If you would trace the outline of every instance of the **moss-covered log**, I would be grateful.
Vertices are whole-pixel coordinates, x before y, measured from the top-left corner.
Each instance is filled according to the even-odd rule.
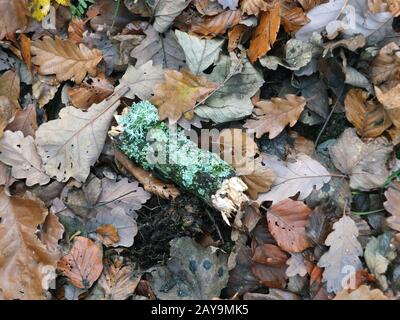
[[[247,198],[243,192],[248,188],[240,178],[236,177],[234,169],[217,155],[208,151],[200,149],[195,143],[188,139],[181,129],[172,129],[159,120],[157,109],[150,102],[144,101],[133,105],[125,110],[121,116],[117,116],[118,127],[114,127],[111,131],[111,136],[115,139],[117,147],[133,161],[147,170],[157,173],[160,177],[172,181],[185,190],[197,196],[220,211],[225,221],[229,224],[228,218],[238,211]]]

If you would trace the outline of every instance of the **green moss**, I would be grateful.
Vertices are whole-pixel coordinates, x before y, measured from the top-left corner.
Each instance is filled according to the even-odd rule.
[[[234,169],[227,163],[222,160],[215,154],[198,148],[197,145],[187,138],[184,133],[179,127],[177,130],[170,129],[164,122],[160,122],[157,110],[152,104],[147,101],[143,101],[132,105],[128,112],[121,117],[118,122],[124,129],[118,140],[118,144],[119,149],[135,162],[147,170],[154,171],[163,177],[176,183],[186,190],[196,195],[210,203],[210,197],[220,188],[223,181],[235,175]]]

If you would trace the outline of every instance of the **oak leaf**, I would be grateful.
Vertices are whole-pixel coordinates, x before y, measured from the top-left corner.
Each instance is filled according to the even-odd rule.
[[[57,37],[53,39],[50,37],[46,36],[41,40],[33,41],[31,45],[31,51],[34,56],[32,59],[32,63],[39,66],[39,73],[43,75],[50,75],[55,74],[59,82],[69,80],[73,80],[79,84],[82,82],[86,75],[95,76],[97,72],[96,67],[103,57],[101,51],[97,49],[90,49],[82,44],[78,46],[70,40],[63,40]]]
[[[97,160],[103,148],[107,134],[108,127],[113,117],[113,114],[119,105],[119,99],[127,92],[127,88],[122,88],[102,102],[91,106],[87,112],[75,108],[71,106],[62,109],[59,115],[60,119],[50,121],[41,125],[37,131],[35,141],[45,169],[46,173],[51,176],[55,176],[58,181],[67,181],[71,176],[81,182],[85,181],[90,172],[90,168]]]
[[[254,31],[252,38],[250,41],[250,45],[248,50],[248,54],[250,61],[254,63],[258,59],[268,53],[271,49],[277,38],[277,35],[280,27],[281,19],[280,13],[281,11],[280,3],[276,2],[268,11],[261,12],[258,25]]]
[[[44,172],[41,159],[37,152],[33,137],[29,136],[25,137],[21,131],[14,132],[10,131],[6,131],[2,139],[0,139],[0,161],[12,167],[12,176],[17,179],[26,179],[26,185],[31,186],[37,184],[43,185],[48,183],[50,181],[50,177]]]
[[[165,70],[165,81],[155,87],[155,92],[154,96],[151,100],[152,103],[158,107],[160,120],[169,119],[171,123],[176,123],[183,114],[194,109],[197,102],[201,101],[207,97],[212,92],[218,88],[217,84],[213,83],[203,76],[196,76],[186,70],[182,70],[182,72],[174,70]]]
[[[286,199],[272,206],[267,212],[268,228],[280,247],[284,250],[292,253],[301,252],[310,247],[311,244],[306,233],[306,229],[305,228],[308,223],[309,217],[312,211],[310,208],[301,201],[295,201],[290,199]]]
[[[255,130],[256,136],[258,139],[265,133],[269,133],[269,139],[272,139],[279,135],[284,129],[286,125],[290,124],[291,127],[296,124],[306,104],[306,101],[304,97],[289,94],[284,98],[273,98],[270,100],[262,100],[256,103],[255,109],[253,113],[253,118],[246,121],[244,127],[246,128]]]
[[[333,163],[338,170],[350,176],[350,188],[368,191],[372,189],[381,187],[386,180],[389,174],[387,163],[393,148],[385,138],[381,137],[365,143],[359,138],[353,128],[347,128],[339,138],[335,144],[328,149]]]
[[[339,292],[343,289],[343,270],[350,270],[347,268],[352,267],[353,273],[362,268],[362,264],[359,258],[364,253],[361,246],[357,239],[359,231],[353,219],[347,216],[344,216],[333,225],[333,231],[330,233],[324,243],[331,248],[320,258],[318,265],[320,267],[325,268],[323,274],[323,281],[327,282],[327,288],[328,292]]]
[[[74,242],[70,252],[61,259],[58,263],[58,269],[62,274],[68,278],[72,285],[78,288],[85,289],[89,289],[101,274],[103,269],[102,255],[102,250],[91,240],[84,237],[78,236],[74,238]]]
[[[363,137],[372,138],[380,136],[385,130],[391,126],[391,122],[382,105],[373,101],[368,99],[369,93],[360,89],[351,89],[348,93],[345,99],[345,109],[347,118],[355,127],[359,135]]]
[[[45,223],[46,217],[48,213],[42,204],[37,201],[27,197],[23,198],[12,196],[8,196],[4,188],[0,188],[0,250],[2,253],[0,256],[0,299],[45,299],[48,286],[46,279],[53,280],[55,275],[55,268],[60,255],[59,248],[54,245],[62,234],[57,231],[63,227],[59,225],[58,221],[54,221],[55,232],[50,236],[39,239],[37,235],[37,228]]]

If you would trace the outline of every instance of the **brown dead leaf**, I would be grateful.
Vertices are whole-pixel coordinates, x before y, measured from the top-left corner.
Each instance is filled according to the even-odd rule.
[[[112,246],[117,243],[118,243],[120,239],[117,229],[113,225],[109,224],[103,224],[105,225],[100,225],[96,230],[97,235],[100,242],[106,246]]]
[[[126,300],[130,296],[134,294],[135,290],[138,285],[141,278],[141,273],[136,272],[132,266],[128,265],[124,266],[121,262],[116,259],[118,261],[111,262],[105,266],[104,271],[98,282],[100,286],[104,292],[105,298],[111,300]]]
[[[51,75],[47,76],[37,75],[34,79],[32,87],[32,93],[33,97],[37,100],[40,107],[43,107],[49,103],[54,97],[58,90],[60,86],[60,82],[56,78],[56,76]]]
[[[315,7],[315,6],[328,2],[328,0],[298,0],[298,1],[305,11],[308,11]]]
[[[27,36],[25,34],[21,34],[20,39],[21,54],[25,63],[26,63],[28,70],[31,71],[31,67],[32,63],[31,58],[32,60],[31,51],[31,39]]]
[[[248,54],[250,61],[254,63],[258,59],[268,53],[274,43],[275,43],[280,26],[281,20],[281,15],[280,17],[281,10],[280,3],[276,2],[268,11],[261,12],[258,25],[254,31],[252,38],[250,41],[250,45],[248,50]]]
[[[334,300],[386,300],[390,299],[386,296],[384,294],[380,289],[371,289],[368,285],[364,285],[359,286],[356,290],[350,291],[346,289],[345,289],[340,292],[335,296]]]
[[[359,135],[363,137],[372,138],[380,136],[386,129],[390,127],[392,123],[384,109],[383,106],[375,101],[369,99],[369,92],[359,89],[351,89],[348,93],[345,99],[345,109],[347,118],[355,127]]]
[[[52,250],[58,236],[59,224],[56,228],[56,232],[43,238],[40,240],[37,235],[37,227],[45,222],[47,211],[39,202],[31,199],[12,196],[8,196],[4,188],[0,188],[0,253],[0,299],[45,299],[48,281],[55,279],[48,273],[54,273],[59,255],[58,250]]]
[[[31,49],[33,56],[32,61],[34,64],[39,66],[39,73],[43,75],[50,75],[55,74],[58,81],[74,80],[76,83],[80,84],[88,72],[90,76],[96,76],[96,66],[102,59],[102,52],[97,49],[90,49],[82,44],[78,46],[70,40],[63,40],[57,37],[53,40],[51,37],[45,36],[43,39],[32,42]]]
[[[287,254],[275,245],[265,243],[262,245],[257,245],[253,251],[252,261],[262,264],[272,266],[281,266],[285,264],[288,259]]]
[[[83,38],[83,34],[85,31],[85,26],[86,22],[80,18],[74,17],[70,22],[68,28],[68,39],[72,42],[76,44],[78,44],[82,42]]]
[[[29,136],[35,137],[35,132],[39,126],[37,124],[36,109],[35,105],[32,104],[27,106],[23,109],[18,109],[15,115],[14,119],[5,129],[15,132],[16,131],[20,131],[26,136],[31,135]]]
[[[385,196],[387,200],[384,204],[385,209],[389,212],[392,216],[386,219],[386,221],[390,228],[391,228],[397,231],[400,231],[400,182],[395,181],[391,184],[389,188],[385,193]]]
[[[62,272],[70,281],[75,287],[83,289],[89,289],[101,274],[103,269],[102,256],[102,251],[93,241],[84,237],[79,236],[75,237],[73,246],[68,254],[61,259],[58,263],[58,270]]]
[[[304,12],[302,8],[298,6],[292,1],[281,0],[281,23],[287,33],[290,33],[298,31],[302,27],[309,23],[310,21]]]
[[[266,0],[242,0],[241,3],[241,8],[242,12],[248,15],[255,15],[257,16],[260,12],[261,11],[265,11],[269,8],[268,1]]]
[[[95,103],[99,103],[108,97],[114,92],[114,88],[108,80],[104,78],[91,78],[91,79],[78,87],[68,88],[68,95],[71,102],[74,106],[80,109],[87,110],[91,105]]]
[[[241,11],[239,10],[231,11],[233,10],[226,10],[214,16],[208,16],[202,17],[196,20],[192,26],[191,31],[200,35],[204,36],[208,38],[213,38],[219,35],[223,35],[229,29],[233,27],[239,23],[241,18]]]
[[[0,78],[0,96],[5,96],[10,99],[10,100],[18,109],[20,105],[18,101],[19,100],[20,92],[20,79],[19,74],[15,72],[10,70],[4,73]]]
[[[193,0],[194,4],[198,12],[203,15],[209,16],[213,16],[224,11],[223,7],[217,2],[219,1],[211,0]]]
[[[382,48],[377,56],[374,60],[372,64],[372,81],[374,85],[379,85],[381,90],[388,90],[394,87],[399,83],[400,79],[400,48],[395,42],[391,42]]]
[[[203,76],[196,76],[186,70],[182,70],[182,72],[174,70],[165,70],[165,81],[155,87],[154,96],[151,100],[152,103],[158,107],[160,120],[169,119],[171,123],[176,123],[183,114],[188,111],[193,110],[197,102],[204,99],[219,86]]]
[[[235,26],[230,30],[228,32],[228,51],[230,52],[235,50],[241,42],[243,37],[249,29],[248,27],[242,24],[240,24]]]
[[[276,240],[282,249],[288,252],[301,252],[311,246],[305,228],[308,223],[309,217],[312,211],[310,208],[301,201],[295,201],[290,199],[286,199],[272,206],[267,213],[268,226],[269,230]]]
[[[17,111],[15,105],[11,102],[9,98],[5,96],[0,96],[0,138],[4,137],[3,136],[3,132],[4,130],[10,122],[12,122]]]
[[[8,34],[12,34],[19,30],[23,30],[27,26],[28,22],[28,17],[29,13],[27,0],[12,0],[8,1],[0,1],[0,10],[1,14],[0,19],[0,41]]]
[[[368,6],[369,10],[373,13],[390,12],[396,17],[400,15],[400,1],[398,0],[368,0]]]
[[[399,100],[400,94],[400,82],[396,86],[384,92],[378,87],[375,88],[376,95],[378,99],[383,105],[390,119],[396,127],[400,128],[400,98]]]
[[[290,124],[291,127],[295,125],[303,110],[306,104],[306,99],[289,93],[285,98],[273,98],[270,100],[262,100],[256,104],[256,107],[253,114],[253,118],[246,121],[244,127],[250,129],[254,129],[257,138],[261,138],[262,135],[269,132],[269,138],[272,139],[279,135],[284,129],[286,125]]]
[[[166,183],[158,179],[151,174],[140,167],[135,165],[132,161],[127,158],[122,152],[116,149],[115,152],[115,157],[118,162],[131,174],[142,184],[145,190],[160,197],[164,199],[174,199],[180,195],[180,192],[178,188],[172,184]]]

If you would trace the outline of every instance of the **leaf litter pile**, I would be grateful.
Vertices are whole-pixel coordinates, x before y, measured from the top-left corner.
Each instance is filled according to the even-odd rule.
[[[0,0],[0,299],[62,299],[71,300],[178,299],[317,300],[344,299],[383,300],[400,298],[400,164],[397,146],[400,142],[400,0],[391,0],[65,0]],[[142,156],[149,147],[143,138],[147,126],[159,130],[153,136],[165,138],[163,151],[178,158],[177,165],[151,164]],[[178,147],[166,139],[169,126],[178,127]],[[217,133],[193,143],[184,138],[213,131]],[[200,164],[195,157],[206,157],[212,164]],[[186,164],[194,151],[194,164]]]

